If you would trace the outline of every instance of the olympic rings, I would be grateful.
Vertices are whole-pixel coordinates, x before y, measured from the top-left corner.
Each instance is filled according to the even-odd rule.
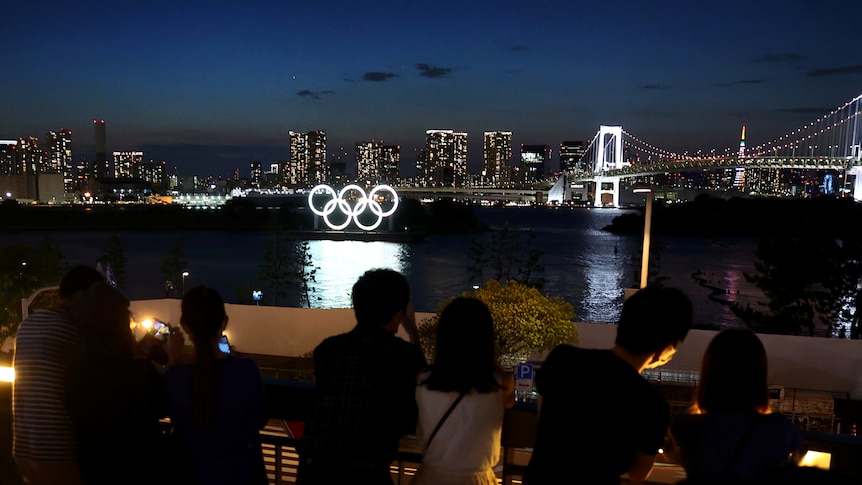
[[[322,217],[329,228],[333,230],[344,230],[352,221],[361,229],[367,231],[375,230],[381,223],[384,217],[388,217],[395,213],[399,204],[397,192],[389,185],[380,185],[373,188],[370,193],[366,195],[365,190],[360,186],[353,184],[348,185],[337,192],[330,186],[323,184],[315,186],[309,193],[308,202],[310,210],[315,214]],[[376,199],[377,194],[382,191],[387,191],[391,193],[393,205],[389,210],[385,211]],[[315,207],[313,201],[314,196],[321,191],[329,194],[332,198],[327,201],[321,210]],[[369,225],[363,224],[358,217],[367,209],[377,216],[377,221]],[[338,209],[346,216],[346,220],[340,224],[334,224],[329,220],[329,216],[334,213]],[[360,196],[349,199],[344,197],[350,193],[358,193]],[[356,203],[352,207],[348,201],[355,199]]]

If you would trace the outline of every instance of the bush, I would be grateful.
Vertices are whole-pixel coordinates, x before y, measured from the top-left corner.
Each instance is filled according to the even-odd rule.
[[[496,332],[496,352],[504,367],[512,367],[520,362],[524,362],[532,351],[549,350],[562,343],[577,344],[577,329],[573,321],[576,316],[572,305],[559,297],[548,297],[536,289],[510,280],[502,284],[495,280],[489,280],[483,288],[464,293],[460,296],[477,298],[487,305],[493,318]],[[419,327],[420,339],[423,348],[428,355],[433,357],[436,340],[436,329],[438,316],[454,297],[442,304],[435,316],[427,320]]]

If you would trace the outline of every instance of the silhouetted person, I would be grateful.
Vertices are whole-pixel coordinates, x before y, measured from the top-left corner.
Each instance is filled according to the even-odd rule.
[[[301,485],[342,483],[391,484],[390,465],[397,453],[400,437],[415,430],[417,410],[414,394],[418,373],[425,364],[425,358],[417,344],[418,334],[406,278],[398,272],[387,269],[374,269],[363,274],[353,286],[352,298],[357,324],[350,332],[327,338],[314,351],[316,398],[316,408],[302,440],[297,481]],[[402,324],[414,343],[409,343],[394,335]]]
[[[182,300],[180,325],[194,343],[194,363],[171,366],[165,374],[169,395],[171,420],[180,443],[180,456],[165,456],[166,459],[187,459],[196,485],[238,485],[267,483],[260,442],[259,432],[267,422],[263,382],[258,366],[253,360],[224,354],[219,349],[219,341],[228,321],[223,300],[217,291],[205,286],[197,286],[187,291]],[[169,338],[168,355],[177,355],[182,349],[183,340],[178,333],[172,332]]]
[[[672,436],[677,447],[682,465],[689,477],[716,476],[751,480],[759,474],[789,463],[797,463],[806,452],[800,434],[789,419],[779,413],[770,414],[767,381],[767,356],[762,343],[754,333],[746,329],[728,329],[717,334],[709,344],[703,357],[692,413],[675,417],[671,427]]]
[[[450,302],[442,312],[438,320],[434,361],[429,371],[420,375],[416,393],[419,415],[416,437],[423,454],[422,464],[411,482],[417,485],[445,484],[452,485],[494,485],[498,483],[493,469],[500,459],[500,446],[504,409],[514,406],[514,382],[512,372],[503,371],[495,356],[495,332],[493,320],[488,307],[478,299],[459,297]],[[439,430],[428,445],[431,435],[439,425]]]
[[[36,310],[22,322],[17,332],[13,366],[17,375],[13,385],[13,455],[26,483],[34,485],[80,484],[81,477],[77,462],[78,451],[72,421],[67,408],[67,386],[72,372],[78,365],[81,332],[78,323],[72,320],[73,299],[81,299],[84,291],[97,282],[104,282],[104,276],[92,267],[75,266],[64,275],[59,286],[60,303],[56,308]]]
[[[617,328],[615,347],[606,350],[582,349],[567,345],[558,346],[548,356],[536,374],[535,385],[540,395],[538,428],[534,451],[522,481],[528,485],[555,483],[576,483],[581,477],[589,477],[590,484],[616,484],[625,472],[634,484],[645,480],[652,468],[655,456],[664,442],[670,417],[668,404],[649,382],[639,374],[645,369],[661,366],[670,360],[687,334],[692,322],[692,305],[688,298],[678,290],[670,288],[648,287],[637,292],[625,301]]]

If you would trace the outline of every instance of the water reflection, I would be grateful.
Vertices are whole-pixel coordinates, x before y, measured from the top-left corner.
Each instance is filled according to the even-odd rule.
[[[404,244],[383,242],[343,241],[309,241],[309,248],[313,264],[320,268],[316,273],[316,280],[312,306],[322,308],[351,308],[351,287],[363,273],[372,268],[390,268],[405,274],[409,268],[409,258],[405,253]]]

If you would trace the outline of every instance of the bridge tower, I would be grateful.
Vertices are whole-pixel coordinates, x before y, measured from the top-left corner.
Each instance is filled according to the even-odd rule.
[[[622,126],[609,126],[601,125],[598,135],[597,154],[593,172],[599,174],[609,170],[619,169],[623,168],[622,131]],[[620,178],[597,175],[595,179],[596,186],[594,203],[594,207],[602,207],[608,205],[619,207],[619,194]]]

